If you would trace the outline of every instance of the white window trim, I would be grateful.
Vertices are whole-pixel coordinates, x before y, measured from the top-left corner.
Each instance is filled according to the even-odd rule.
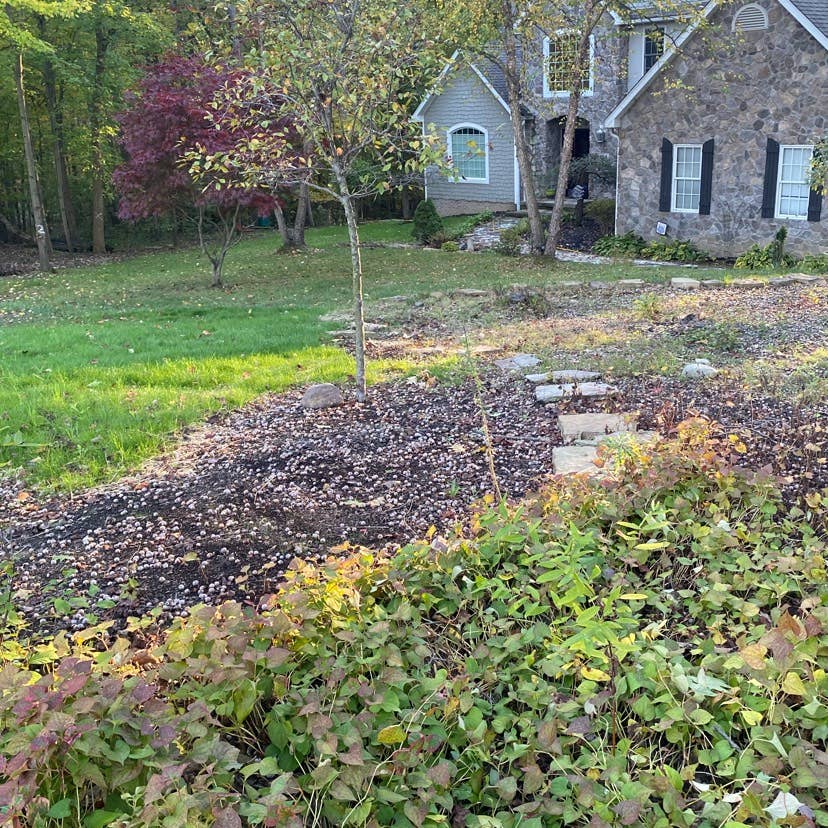
[[[649,31],[646,29],[642,31],[641,62],[641,75],[642,77],[657,65],[666,50],[666,31],[661,27],[655,26],[657,27],[650,27],[650,31],[654,28],[661,32],[662,38],[662,51],[656,61],[650,69],[646,69],[646,45]]]
[[[549,81],[547,66],[549,58],[549,49],[550,37],[544,37],[543,42],[543,67],[542,71],[543,79],[543,98],[567,98],[571,95],[570,90],[554,90],[550,89],[548,81]],[[581,97],[588,97],[593,96],[594,92],[595,78],[595,36],[591,34],[589,40],[589,87],[581,92]],[[565,29],[561,29],[555,32],[556,36],[570,34],[577,34],[577,30]]]
[[[783,214],[781,211],[782,189],[783,160],[785,150],[797,150],[801,149],[808,150],[813,158],[814,146],[810,145],[780,145],[779,152],[776,188],[776,197],[774,209],[774,216],[779,219],[807,221],[808,212],[807,205],[804,213],[800,215],[795,215]]]
[[[481,132],[483,136],[483,144],[485,172],[485,178],[475,178],[459,177],[455,179],[451,179],[452,183],[465,184],[489,184],[489,145],[488,130],[481,125],[469,122],[461,122],[450,127],[447,131],[447,154],[453,158],[452,143],[452,134],[456,131],[463,128],[468,128],[477,130]],[[453,168],[459,176],[459,168],[455,166]]]
[[[672,181],[671,212],[691,214],[699,214],[699,209],[698,205],[695,209],[687,208],[681,208],[677,206],[677,200],[678,196],[677,187],[677,169],[679,149],[699,149],[701,156],[699,174],[700,190],[703,172],[703,146],[700,144],[675,144],[673,148]]]

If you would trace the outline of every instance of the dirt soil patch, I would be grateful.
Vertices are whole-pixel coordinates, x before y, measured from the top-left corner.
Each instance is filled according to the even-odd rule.
[[[43,502],[19,488],[0,493],[0,526],[16,565],[15,585],[25,612],[35,629],[81,628],[92,621],[138,615],[160,604],[167,616],[196,603],[236,597],[253,602],[271,589],[293,557],[320,558],[341,542],[376,547],[396,546],[426,532],[433,525],[443,532],[452,528],[484,494],[492,490],[481,417],[472,380],[458,386],[402,382],[373,388],[368,402],[310,413],[300,408],[297,393],[268,398],[192,432],[175,454],[155,462],[143,474],[72,497],[59,497]],[[493,373],[484,384],[483,397],[490,424],[498,480],[503,491],[518,498],[551,467],[551,449],[560,442],[554,412],[535,404],[530,394],[514,394],[511,379]],[[74,602],[70,612],[63,601],[68,594]]]

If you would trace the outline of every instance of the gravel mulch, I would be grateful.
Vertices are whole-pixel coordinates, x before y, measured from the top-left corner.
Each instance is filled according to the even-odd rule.
[[[272,589],[280,573],[296,555],[308,559],[325,557],[330,549],[346,540],[354,545],[391,548],[423,534],[432,525],[449,531],[481,496],[492,489],[473,382],[457,386],[399,383],[372,388],[368,402],[313,412],[302,410],[296,393],[270,397],[194,431],[175,454],[155,462],[140,475],[72,497],[60,497],[44,502],[19,489],[0,492],[0,527],[16,568],[15,584],[27,619],[36,630],[77,629],[88,625],[90,615],[119,622],[160,605],[166,618],[195,603],[234,597],[252,601]],[[530,393],[514,393],[511,379],[493,373],[484,379],[484,400],[496,453],[496,469],[501,490],[517,498],[551,468],[551,449],[560,442],[554,412],[535,404]],[[57,618],[53,600],[69,593],[91,604]]]

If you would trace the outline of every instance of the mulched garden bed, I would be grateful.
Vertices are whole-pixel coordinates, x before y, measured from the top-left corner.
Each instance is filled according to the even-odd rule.
[[[160,605],[168,617],[195,603],[236,597],[253,602],[274,587],[280,573],[294,557],[321,558],[342,541],[374,547],[395,546],[422,535],[432,526],[449,531],[492,486],[474,383],[457,386],[399,383],[372,388],[368,403],[312,412],[301,409],[296,393],[267,398],[194,431],[176,454],[152,464],[143,474],[72,497],[58,497],[43,503],[25,491],[0,492],[0,528],[5,527],[7,553],[16,558],[16,584],[25,613],[35,630],[77,629],[96,619],[114,618],[119,622]],[[554,412],[537,405],[529,394],[515,393],[510,379],[494,373],[485,380],[483,394],[496,453],[495,464],[501,490],[517,498],[550,469],[552,448],[560,442]],[[90,607],[76,606],[56,618],[55,601],[69,594]]]
[[[468,381],[458,386],[403,382],[373,387],[368,402],[308,413],[299,406],[297,393],[269,397],[191,432],[177,452],[150,465],[142,474],[75,496],[59,497],[43,502],[8,481],[0,495],[0,523],[16,565],[16,584],[27,619],[35,630],[79,629],[96,620],[115,619],[118,625],[159,605],[165,619],[198,602],[235,598],[254,603],[278,583],[279,575],[294,557],[322,559],[341,542],[390,549],[435,528],[449,532],[492,487],[474,384]],[[791,503],[806,491],[828,486],[828,407],[800,408],[744,389],[727,377],[699,383],[661,377],[618,379],[620,394],[603,402],[571,401],[560,410],[641,411],[640,427],[666,431],[690,414],[706,414],[743,436],[748,447],[744,465],[781,474]],[[520,497],[551,469],[551,450],[560,443],[555,407],[539,405],[523,379],[490,371],[483,375],[483,396],[495,450],[495,464],[500,487],[512,497]],[[67,611],[67,595],[75,602]]]

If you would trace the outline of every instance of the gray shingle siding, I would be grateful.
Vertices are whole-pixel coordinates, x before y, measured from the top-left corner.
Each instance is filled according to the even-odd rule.
[[[469,212],[474,211],[474,203],[514,205],[515,177],[514,143],[509,113],[471,69],[463,69],[450,75],[443,90],[429,101],[422,114],[426,129],[435,131],[445,143],[448,130],[458,124],[471,124],[484,128],[488,133],[489,184],[457,182],[432,170],[426,177],[428,196],[437,202],[438,210],[441,202],[470,201]]]

